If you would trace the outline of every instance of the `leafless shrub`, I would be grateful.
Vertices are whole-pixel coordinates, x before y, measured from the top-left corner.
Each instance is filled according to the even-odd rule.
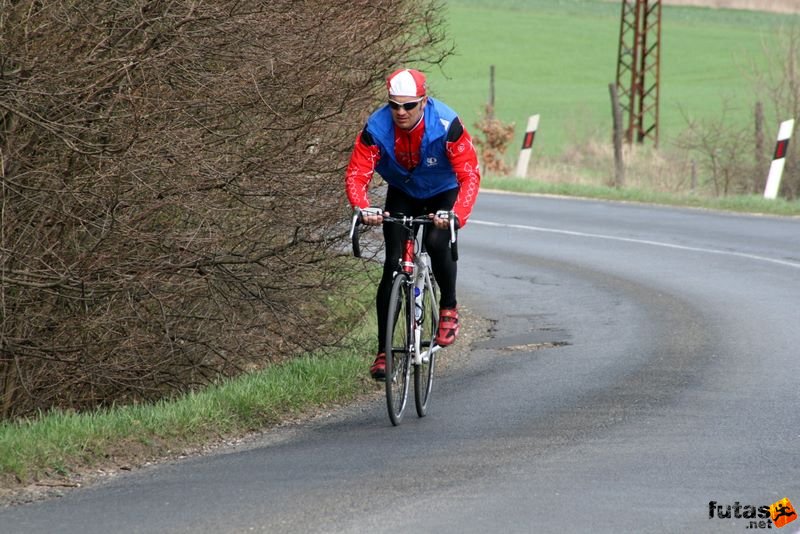
[[[347,276],[336,257],[342,249],[342,179],[347,153],[385,73],[399,62],[439,61],[446,55],[437,6],[428,1],[367,0],[173,1],[0,0],[0,418],[52,407],[86,407],[162,396],[289,356],[296,350],[334,341],[332,325],[342,318],[331,314],[324,296]]]
[[[675,140],[675,145],[687,151],[690,157],[696,161],[714,195],[721,196],[732,194],[742,194],[751,192],[752,181],[750,177],[753,171],[753,139],[751,130],[743,129],[734,117],[743,115],[731,107],[728,103],[724,102],[720,115],[712,118],[700,120],[684,115],[687,125],[686,131]]]

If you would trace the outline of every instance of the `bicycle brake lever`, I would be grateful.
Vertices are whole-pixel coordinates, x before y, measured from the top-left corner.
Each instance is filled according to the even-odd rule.
[[[436,217],[448,220],[450,229],[450,242],[455,244],[456,238],[456,217],[453,211],[440,210],[436,212]]]
[[[360,223],[361,217],[361,208],[355,208],[351,224],[350,232],[349,236],[352,241],[355,234],[356,228]]]

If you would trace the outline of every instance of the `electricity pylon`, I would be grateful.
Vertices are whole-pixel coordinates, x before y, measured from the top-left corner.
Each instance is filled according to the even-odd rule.
[[[623,118],[625,140],[629,145],[635,139],[637,143],[643,143],[647,139],[652,139],[656,147],[658,143],[659,90],[660,82],[661,16],[661,0],[622,0],[622,9],[616,82]]]

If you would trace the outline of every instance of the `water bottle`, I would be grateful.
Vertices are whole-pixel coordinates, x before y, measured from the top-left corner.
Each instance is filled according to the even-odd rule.
[[[415,300],[415,318],[418,325],[422,322],[424,313],[423,306],[423,293],[425,281],[428,270],[428,258],[426,252],[420,252],[416,260],[417,264],[417,271],[414,290]]]
[[[420,322],[423,315],[422,300],[422,292],[419,286],[415,286],[414,290],[415,298],[415,318],[418,323]]]

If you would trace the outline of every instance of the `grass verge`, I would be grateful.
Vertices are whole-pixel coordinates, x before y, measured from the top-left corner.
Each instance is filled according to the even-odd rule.
[[[609,186],[567,183],[554,183],[535,180],[528,178],[494,177],[487,176],[482,179],[481,189],[492,189],[513,192],[558,195],[633,202],[722,210],[747,213],[787,216],[800,216],[800,201],[788,201],[783,199],[767,200],[757,195],[745,195],[721,197],[709,197],[687,193],[678,193],[662,192],[633,188],[617,189]]]

